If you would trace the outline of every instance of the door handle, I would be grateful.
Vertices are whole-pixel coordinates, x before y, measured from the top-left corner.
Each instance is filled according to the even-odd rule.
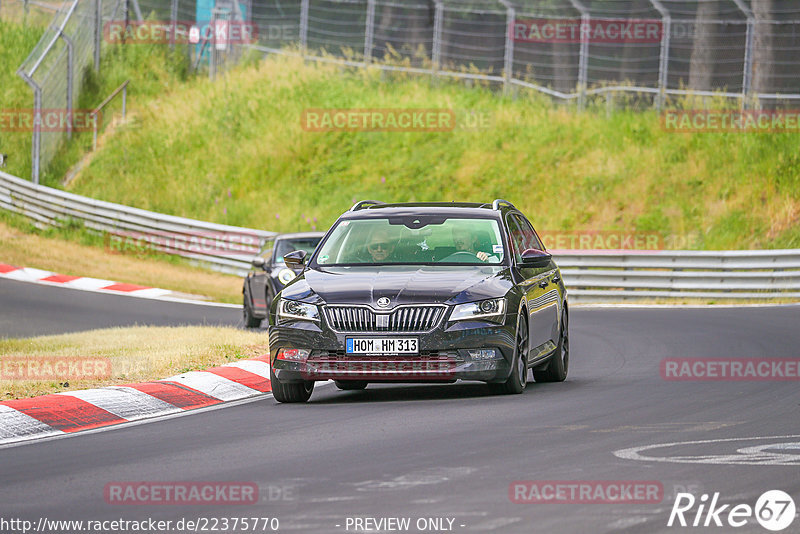
[[[546,279],[545,279],[538,283],[540,288],[545,288],[548,284],[549,286],[549,281]]]
[[[553,283],[558,283],[560,281],[560,277],[557,275],[555,275],[552,280]]]

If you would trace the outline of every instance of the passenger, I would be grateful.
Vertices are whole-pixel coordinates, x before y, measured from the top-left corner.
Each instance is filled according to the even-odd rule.
[[[478,236],[472,233],[469,229],[457,227],[453,229],[453,239],[457,252],[468,252],[476,255],[479,260],[485,262],[490,260],[493,261],[499,261],[497,257],[489,254],[487,252],[480,250],[480,245]]]

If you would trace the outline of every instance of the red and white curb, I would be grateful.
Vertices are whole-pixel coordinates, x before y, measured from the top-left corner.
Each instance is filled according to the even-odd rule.
[[[0,263],[0,277],[19,281],[70,288],[86,291],[130,296],[142,298],[155,299],[227,307],[241,307],[240,305],[206,302],[201,297],[179,293],[164,289],[89,277],[65,275],[39,269],[27,267],[21,267]]]
[[[0,445],[63,435],[145,419],[174,414],[233,401],[265,395],[271,391],[268,355],[255,359],[243,360],[202,371],[192,371],[158,381],[130,384],[46,395],[37,397],[0,402]]]

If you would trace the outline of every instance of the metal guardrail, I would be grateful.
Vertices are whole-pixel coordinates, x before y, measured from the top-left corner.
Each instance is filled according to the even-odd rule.
[[[736,299],[785,299],[800,300],[800,250],[752,250],[747,251],[560,251],[555,254],[572,301],[585,302],[616,302],[620,301],[689,298],[721,300]]]
[[[554,251],[572,302],[613,302],[637,300],[702,298],[716,300],[735,299],[800,299],[800,250],[712,251]],[[264,239],[275,232],[217,224],[163,214],[84,197],[56,189],[38,185],[0,171],[0,207],[30,218],[40,225],[59,226],[70,220],[81,221],[86,228],[104,233],[124,244],[130,239],[136,244],[144,243],[162,252],[181,255],[218,271],[239,275],[248,272],[251,259],[258,251]]]
[[[81,221],[86,228],[109,235],[110,246],[122,249],[129,247],[149,247],[162,252],[181,255],[218,271],[232,274],[241,275],[247,272],[252,257],[257,254],[264,239],[275,234],[274,232],[218,224],[158,213],[85,197],[56,189],[38,185],[0,171],[0,207],[27,217],[40,226],[60,226],[71,220]]]

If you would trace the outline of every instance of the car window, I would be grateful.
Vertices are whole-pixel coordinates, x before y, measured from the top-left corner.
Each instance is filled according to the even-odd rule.
[[[265,264],[269,263],[272,257],[274,248],[274,244],[275,240],[271,238],[266,240],[259,255],[259,256],[265,260]]]
[[[525,250],[524,245],[524,237],[523,232],[519,225],[519,221],[513,215],[509,215],[506,219],[507,223],[510,240],[513,252],[513,255],[515,262],[521,262],[521,253]]]
[[[315,249],[321,239],[320,237],[312,237],[308,238],[281,239],[277,241],[275,256],[275,264],[284,264],[283,256],[295,250],[302,250],[310,255]]]
[[[531,249],[545,250],[543,245],[529,221],[520,215],[516,214],[512,216],[518,221],[519,226],[522,230],[524,250]]]
[[[494,219],[433,216],[404,215],[390,218],[376,218],[357,220],[344,220],[339,223],[320,247],[316,262],[321,265],[362,264],[425,264],[430,263],[501,264],[506,256],[498,222]]]

